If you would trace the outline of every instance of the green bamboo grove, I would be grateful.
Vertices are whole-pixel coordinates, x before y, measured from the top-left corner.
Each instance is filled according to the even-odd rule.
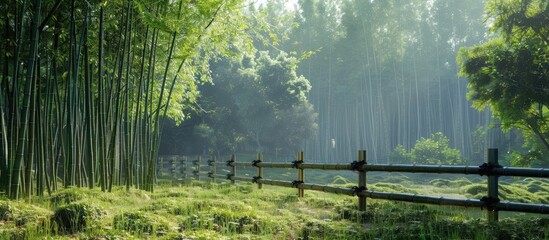
[[[245,36],[248,29],[243,11],[246,9],[242,0],[116,0],[110,1],[42,0],[8,0],[0,2],[0,113],[0,191],[14,199],[50,193],[62,187],[98,187],[109,192],[116,184],[153,191],[155,162],[161,131],[160,127],[166,116],[179,120],[185,117],[185,109],[191,108],[198,95],[197,84],[209,81],[208,62],[218,57],[252,49],[251,41]]]

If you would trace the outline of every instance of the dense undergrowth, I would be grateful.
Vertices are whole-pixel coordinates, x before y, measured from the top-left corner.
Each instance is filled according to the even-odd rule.
[[[304,199],[297,199],[295,189],[266,186],[260,191],[255,185],[242,183],[237,185],[196,182],[180,185],[165,182],[160,184],[154,193],[137,190],[128,191],[117,189],[111,193],[104,193],[99,190],[79,189],[65,189],[49,197],[37,198],[19,202],[0,200],[0,239],[42,239],[46,238],[65,239],[549,239],[549,218],[543,215],[517,214],[508,215],[497,224],[490,224],[485,221],[481,210],[431,206],[384,201],[368,200],[367,212],[357,211],[356,198],[306,190]],[[486,192],[483,183],[461,178],[451,180],[431,179],[428,185],[411,189],[406,176],[392,177],[395,181],[375,182],[369,185],[370,189],[382,191],[405,191],[423,194],[434,189],[447,195],[461,194],[467,197],[475,197]],[[505,200],[548,203],[549,181],[528,179],[503,182],[502,194]],[[333,178],[333,185],[350,185],[351,181],[341,176]]]

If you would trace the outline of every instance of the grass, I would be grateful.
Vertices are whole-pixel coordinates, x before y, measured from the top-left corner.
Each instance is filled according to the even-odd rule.
[[[0,239],[42,239],[46,238],[65,239],[359,239],[549,239],[549,219],[539,215],[521,214],[510,215],[493,226],[484,220],[481,210],[421,205],[368,199],[367,212],[357,211],[357,197],[343,196],[306,190],[304,198],[297,198],[295,189],[267,186],[259,191],[254,184],[239,183],[235,186],[225,183],[192,182],[182,185],[174,185],[171,181],[161,182],[154,193],[133,189],[129,191],[119,188],[110,193],[87,189],[65,189],[49,197],[34,198],[26,202],[0,201]],[[391,181],[378,181],[368,186],[372,189],[383,191],[403,191],[420,193],[445,191],[449,194],[462,194],[474,196],[483,192],[481,183],[457,178],[452,180],[432,179],[428,181],[431,185],[410,189],[412,179],[401,175],[389,177]],[[548,192],[547,181],[534,179],[515,180],[503,183],[503,189],[515,191],[521,185],[523,190],[540,198]],[[350,185],[354,182],[343,176],[336,176],[332,181],[334,185]],[[524,197],[527,200],[538,200]]]

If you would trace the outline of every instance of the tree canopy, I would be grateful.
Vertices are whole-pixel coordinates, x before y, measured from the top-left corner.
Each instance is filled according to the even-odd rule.
[[[315,134],[317,126],[316,118],[317,114],[308,100],[307,95],[311,88],[309,81],[302,76],[298,76],[296,72],[298,60],[281,51],[276,57],[270,57],[269,52],[263,51],[255,55],[247,55],[242,58],[236,59],[227,58],[211,63],[213,84],[201,87],[201,96],[197,102],[200,107],[192,118],[200,118],[191,122],[192,128],[187,128],[186,133],[189,138],[203,139],[195,148],[207,152],[212,151],[218,153],[226,151],[234,152],[239,144],[244,143],[249,146],[254,146],[254,151],[262,152],[268,149],[273,150],[280,149],[287,152],[303,146],[303,142]],[[171,138],[171,134],[167,133],[165,138]]]
[[[549,2],[534,0],[506,0],[504,1],[490,1],[487,5],[488,18],[492,23],[491,32],[499,37],[477,46],[461,49],[457,60],[460,66],[460,75],[466,77],[469,81],[468,86],[470,90],[468,97],[473,101],[476,108],[481,110],[486,107],[490,108],[505,129],[520,128],[525,136],[538,139],[538,141],[526,141],[535,150],[545,149],[545,151],[549,150],[549,56]]]

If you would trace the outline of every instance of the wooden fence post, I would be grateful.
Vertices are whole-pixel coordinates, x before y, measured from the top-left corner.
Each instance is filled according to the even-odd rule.
[[[298,168],[297,171],[297,180],[300,182],[304,182],[304,169],[302,168]],[[304,153],[305,152],[301,151],[297,153],[297,163],[303,163],[304,161]],[[304,197],[304,189],[300,188],[298,188],[298,197]],[[296,164],[296,169],[298,166],[298,164]]]
[[[262,189],[263,184],[256,181],[259,179],[262,179],[263,177],[263,167],[257,166],[257,164],[262,162],[262,154],[260,153],[258,153],[256,159],[252,163],[257,169],[257,176],[254,177],[254,182],[256,182],[258,187],[258,189]]]
[[[484,201],[488,201],[487,206],[487,217],[489,222],[497,222],[499,219],[499,215],[498,210],[491,207],[491,203],[499,202],[498,181],[499,176],[488,174],[488,198]],[[488,168],[492,168],[500,166],[498,162],[498,149],[488,149]]]
[[[199,156],[196,158],[198,159],[193,161],[194,169],[193,173],[196,180],[200,181],[200,166],[201,156]]]
[[[182,158],[181,167],[181,172],[184,183],[187,179],[187,156],[183,156]]]
[[[212,182],[216,183],[216,176],[215,178],[216,172],[216,157],[214,156],[213,155],[209,163],[210,167],[210,175],[212,179]]]
[[[361,192],[359,191],[366,190],[366,171],[359,169],[358,172],[358,186],[356,190],[357,194]],[[366,161],[366,150],[359,150],[358,153],[358,158],[357,167],[361,168],[363,165],[367,164]],[[366,197],[358,195],[358,210],[361,211],[366,211]]]
[[[236,164],[232,164],[234,165],[231,165],[231,173],[230,173],[232,176],[236,176]],[[232,154],[230,162],[236,163],[236,158],[235,154]],[[237,182],[233,179],[231,179],[231,182],[233,185]]]
[[[171,173],[172,177],[175,177],[176,175],[176,166],[177,168],[176,162],[177,156],[173,155],[175,156],[172,156],[171,160],[170,169],[170,175]]]
[[[164,165],[164,160],[162,156],[161,156],[158,158],[159,162],[158,167],[154,170],[156,170],[156,177],[160,176],[161,174],[162,169],[163,171]]]

